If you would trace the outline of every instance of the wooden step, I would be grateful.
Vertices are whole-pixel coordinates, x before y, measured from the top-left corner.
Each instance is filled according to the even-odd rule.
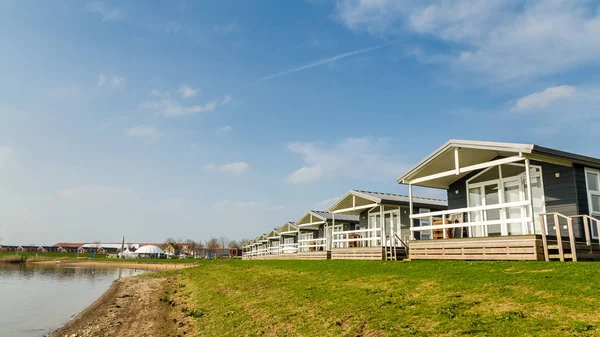
[[[560,254],[549,254],[549,259],[560,259]],[[571,254],[564,254],[564,259],[572,259],[573,257],[573,255]]]

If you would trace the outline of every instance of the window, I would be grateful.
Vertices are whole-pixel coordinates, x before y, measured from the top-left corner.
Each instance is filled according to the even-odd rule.
[[[420,238],[422,240],[428,240],[432,238],[432,231],[421,231]],[[420,226],[430,226],[431,224],[430,220],[428,219],[421,219],[420,222]],[[429,213],[431,209],[424,208],[420,208],[418,213]]]
[[[586,178],[586,183],[588,196],[588,200],[590,216],[596,218],[600,218],[600,171],[593,169],[586,168],[585,174]],[[592,238],[598,238],[598,233],[597,226],[591,225]]]

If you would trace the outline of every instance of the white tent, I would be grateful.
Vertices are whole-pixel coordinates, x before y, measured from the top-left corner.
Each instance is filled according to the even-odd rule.
[[[147,246],[143,246],[136,250],[135,254],[139,257],[143,256],[147,256],[156,257],[162,255],[166,254],[165,253],[162,249],[156,246],[152,245],[145,245]]]
[[[123,252],[118,254],[119,257],[122,258],[134,258],[136,253],[130,251],[128,246]]]

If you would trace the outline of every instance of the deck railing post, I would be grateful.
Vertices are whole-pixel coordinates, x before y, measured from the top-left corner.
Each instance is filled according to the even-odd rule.
[[[559,218],[557,213],[554,213],[555,232],[556,232],[558,248],[559,252],[559,257],[561,262],[564,262],[564,251],[562,243],[562,237],[561,233],[560,228]]]
[[[447,231],[444,227],[444,229],[442,229],[443,235],[443,239],[447,239]],[[446,216],[444,213],[442,216],[442,225],[445,225],[446,223]]]
[[[577,256],[575,239],[573,227],[573,219],[571,218],[567,218],[567,224],[569,237],[571,250],[572,259],[573,263],[577,261]]]
[[[591,244],[590,230],[591,228],[589,226],[590,224],[588,219],[587,216],[583,216],[584,231],[586,240],[586,245],[590,246]]]
[[[413,214],[413,207],[412,188],[412,184],[409,184],[409,217],[410,221],[409,224],[411,229],[410,232],[410,240],[414,240],[415,239],[414,232],[412,229],[414,226],[414,219],[412,218]]]
[[[546,232],[546,226],[547,228],[546,221],[546,215],[544,214],[540,214],[540,223],[542,227],[541,230],[542,239],[544,256],[545,261],[549,261],[548,245],[547,241]]]

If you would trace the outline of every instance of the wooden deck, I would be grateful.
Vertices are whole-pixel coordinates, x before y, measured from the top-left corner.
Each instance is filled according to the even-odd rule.
[[[452,239],[438,240],[413,240],[409,242],[409,257],[414,260],[423,259],[466,260],[544,260],[543,249],[541,239],[535,235],[526,235],[520,236],[473,238]]]
[[[331,252],[327,251],[314,251],[310,252],[299,252],[295,255],[297,255],[297,259],[302,260],[326,260],[331,259]]]
[[[331,253],[331,258],[334,260],[383,260],[384,258],[383,247],[362,247],[360,248],[332,248]]]
[[[436,240],[413,240],[409,242],[409,257],[414,260],[427,259],[452,260],[512,260],[519,261],[521,260],[544,261],[543,245],[541,235],[523,235],[521,236],[487,237],[483,238],[471,238]],[[576,242],[577,259],[581,261],[600,261],[600,246],[597,242],[589,246],[583,242]],[[556,246],[557,242],[556,237],[548,237],[548,242],[549,246]],[[563,249],[570,254],[570,244],[563,239]]]
[[[297,258],[297,254],[280,254],[276,255],[267,255],[250,257],[242,258],[245,260],[296,260]]]

